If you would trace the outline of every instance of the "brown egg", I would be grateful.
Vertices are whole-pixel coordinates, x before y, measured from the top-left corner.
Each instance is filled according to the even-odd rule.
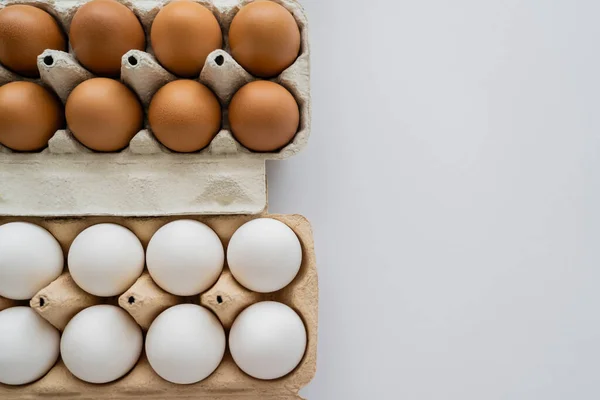
[[[281,5],[270,1],[255,1],[241,8],[232,21],[229,32],[229,42],[232,55],[237,62],[253,75],[265,78],[276,76],[292,64],[298,56],[301,42],[300,33],[297,23],[291,13]]]
[[[66,42],[65,37],[57,21],[48,13],[36,7],[27,5],[12,5],[0,10],[0,63],[9,69],[21,75],[29,77],[39,77],[39,71],[37,67],[37,58],[45,49],[66,50]]]
[[[98,75],[107,76],[119,76],[122,56],[128,51],[133,49],[140,50],[145,50],[145,34],[139,21],[133,12],[125,6],[113,0],[93,0],[80,7],[75,14],[71,23],[69,37],[76,57],[85,68]]]
[[[177,1],[166,5],[156,16],[151,27],[151,43],[158,61],[167,69],[173,73],[185,77],[194,77],[199,75],[203,67],[208,54],[222,46],[222,35],[220,26],[214,15],[205,7],[197,3],[189,1]]]
[[[142,128],[143,118],[143,112],[141,104],[135,94],[123,84],[115,80],[106,78],[94,78],[83,82],[74,89],[69,96],[66,103],[66,118],[68,127],[77,140],[92,150],[107,152],[117,151],[125,148],[136,133]]]
[[[35,151],[46,147],[49,140],[64,123],[63,107],[59,100],[53,93],[41,86],[31,82],[17,81],[0,86],[0,143],[7,147],[17,151]]]
[[[290,92],[280,85],[269,81],[254,81],[242,87],[233,97],[229,106],[229,119],[232,132],[236,139],[247,148],[254,151],[265,152],[278,150],[290,142],[296,134],[299,124],[299,110],[297,102]]]
[[[221,107],[219,101],[211,90],[197,81],[187,80],[177,80],[171,82],[159,89],[152,99],[148,111],[149,125],[156,138],[166,147],[176,152],[194,152],[206,147],[219,131],[221,124]]]

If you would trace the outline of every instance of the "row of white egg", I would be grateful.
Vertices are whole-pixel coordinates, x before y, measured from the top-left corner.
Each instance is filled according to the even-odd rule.
[[[90,383],[99,384],[111,382],[127,374],[136,364],[144,347],[142,331],[130,315],[120,308],[112,305],[98,305],[83,310],[73,317],[62,334],[29,307],[13,307],[0,312],[0,384],[19,385],[30,383],[44,376],[52,367],[60,355],[67,369],[77,378]],[[203,307],[192,304],[180,304],[163,311],[153,322],[146,335],[145,352],[151,367],[162,378],[175,384],[190,384],[200,382],[212,374],[222,361],[226,347],[225,331],[215,315]],[[288,375],[300,362],[305,352],[307,341],[305,326],[296,312],[282,303],[267,301],[254,304],[240,313],[234,322],[229,333],[229,349],[234,361],[242,371],[257,379],[269,380]]]
[[[74,281],[84,290],[93,295],[104,297],[117,296],[126,291],[141,275],[146,264],[153,280],[165,291],[180,296],[191,296],[200,294],[212,286],[221,274],[225,260],[225,251],[217,234],[209,226],[194,220],[176,220],[161,227],[152,237],[145,252],[140,240],[128,229],[117,224],[105,223],[90,226],[76,237],[68,252],[67,262],[69,271]],[[282,222],[268,218],[259,218],[245,223],[232,236],[227,249],[227,261],[234,278],[242,285],[255,292],[267,293],[279,290],[288,285],[298,273],[302,260],[302,250],[299,240],[293,231]],[[48,231],[34,224],[23,222],[12,222],[0,226],[0,296],[17,300],[29,299],[61,274],[64,266],[64,257],[60,244]]]

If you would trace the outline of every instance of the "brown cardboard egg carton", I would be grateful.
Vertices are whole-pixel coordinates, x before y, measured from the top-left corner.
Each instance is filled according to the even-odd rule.
[[[316,370],[318,287],[316,266],[311,228],[309,223],[304,217],[296,215],[265,215],[285,223],[296,233],[302,245],[303,261],[298,275],[286,288],[271,294],[254,293],[240,286],[232,277],[227,267],[215,285],[200,296],[183,298],[166,293],[155,284],[145,272],[131,288],[118,298],[99,298],[86,293],[75,284],[66,270],[60,277],[38,293],[31,299],[30,304],[40,315],[62,331],[68,322],[76,313],[89,306],[105,303],[118,305],[127,310],[145,331],[160,312],[175,304],[189,302],[200,304],[213,311],[223,324],[227,332],[236,316],[246,307],[259,301],[270,300],[279,301],[293,308],[301,317],[307,330],[307,350],[299,366],[289,374],[277,380],[263,381],[248,376],[237,367],[227,349],[223,360],[215,372],[203,381],[190,385],[176,385],[163,380],[153,371],[144,355],[130,373],[115,382],[98,385],[84,382],[71,375],[60,359],[45,377],[33,383],[20,386],[0,385],[0,399],[44,398],[135,399],[195,398],[204,399],[301,399],[297,392],[312,379]],[[0,217],[0,224],[15,221],[28,221],[48,229],[59,241],[65,254],[77,234],[90,225],[105,222],[118,223],[132,230],[146,247],[153,233],[167,222],[185,217],[129,218],[123,217],[45,218],[33,217]],[[206,223],[216,232],[225,247],[236,228],[257,216],[234,216],[195,216],[187,217]],[[19,304],[0,298],[0,309]]]
[[[228,31],[231,21],[239,9],[253,0],[194,0],[210,9],[218,19],[224,36],[224,49],[214,51],[209,55],[198,80],[212,89],[223,104],[223,128],[205,149],[195,153],[184,154],[172,152],[156,140],[147,124],[131,141],[128,147],[117,153],[96,153],[81,145],[67,129],[60,130],[50,139],[48,147],[37,153],[18,153],[0,145],[0,215],[125,215],[234,214],[261,213],[266,207],[265,159],[285,159],[299,152],[308,142],[311,108],[308,27],[302,6],[296,0],[271,0],[286,7],[295,18],[300,29],[302,42],[299,56],[294,64],[272,80],[286,87],[296,97],[300,110],[300,127],[292,142],[277,152],[267,153],[251,152],[236,141],[229,129],[227,106],[233,94],[243,85],[256,79],[243,69],[228,53]],[[133,50],[122,56],[121,80],[137,93],[146,111],[151,98],[158,89],[176,77],[161,66],[154,57],[149,37],[152,21],[167,0],[117,0],[133,10],[144,27],[148,46],[145,52]],[[71,52],[47,50],[37,58],[41,77],[35,81],[52,89],[64,103],[75,86],[94,75],[82,67]],[[45,10],[54,16],[67,34],[76,10],[89,0],[5,0],[0,3],[0,8],[14,4],[30,4]],[[28,80],[0,66],[0,85],[17,80]]]

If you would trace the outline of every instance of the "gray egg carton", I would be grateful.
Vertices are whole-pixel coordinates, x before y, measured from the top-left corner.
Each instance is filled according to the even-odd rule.
[[[251,152],[236,141],[229,129],[227,106],[234,93],[243,85],[257,79],[244,70],[229,54],[228,31],[232,19],[239,9],[251,0],[198,0],[215,14],[224,33],[224,48],[210,53],[197,80],[213,90],[223,105],[223,124],[221,130],[206,148],[198,152],[182,154],[170,151],[156,140],[146,122],[144,128],[134,136],[127,148],[117,153],[96,153],[80,144],[67,129],[57,131],[45,149],[36,153],[18,153],[0,145],[0,215],[138,215],[209,214],[252,214],[264,211],[267,205],[265,160],[286,158],[299,152],[307,143],[310,131],[310,76],[307,20],[301,5],[294,0],[272,0],[290,10],[299,25],[302,41],[300,54],[295,63],[272,80],[287,88],[297,100],[300,110],[300,128],[292,142],[277,152],[263,153]],[[150,27],[155,16],[168,0],[119,1],[132,10],[140,20],[146,33],[148,46],[146,51],[131,50],[122,57],[121,81],[137,93],[146,111],[153,95],[163,85],[178,78],[163,68],[154,57],[149,38]],[[72,52],[47,50],[37,58],[41,79],[35,80],[55,92],[63,103],[78,84],[95,76],[79,64]],[[67,34],[76,10],[89,0],[58,0],[52,1],[4,0],[0,8],[13,4],[30,4],[45,10],[54,16]],[[0,66],[0,85],[17,80],[31,80],[15,74]]]

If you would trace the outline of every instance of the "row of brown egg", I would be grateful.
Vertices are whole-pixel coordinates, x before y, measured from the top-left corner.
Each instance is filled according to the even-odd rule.
[[[231,55],[248,71],[259,78],[273,78],[293,64],[301,50],[301,33],[294,16],[284,7],[276,2],[265,0],[258,0],[245,5],[238,10],[228,27],[227,38]],[[130,8],[115,0],[92,0],[80,6],[70,21],[68,36],[69,43],[78,61],[88,70],[98,76],[118,77],[121,67],[121,58],[128,50],[146,50],[146,33],[138,17]],[[178,76],[185,78],[198,77],[208,54],[223,47],[223,33],[219,22],[213,12],[200,3],[192,1],[173,1],[161,8],[152,21],[149,33],[151,48],[158,61],[168,70]],[[67,41],[60,25],[51,15],[40,8],[25,4],[11,4],[0,11],[0,63],[17,74],[32,78],[39,77],[36,62],[37,56],[47,49],[67,51]]]
[[[91,150],[101,152],[114,152],[122,150],[144,126],[144,111],[141,103],[133,91],[121,82],[107,78],[92,78],[81,83],[70,94],[63,109],[62,103],[50,90],[34,82],[22,81],[11,82],[0,87],[0,144],[15,151],[38,151],[46,147],[51,137],[66,124],[69,130],[78,141]],[[206,86],[196,80],[176,80],[165,85],[153,96],[147,112],[148,126],[158,141],[171,151],[187,153],[199,151],[205,148],[221,130],[223,110],[217,96]],[[227,109],[228,123],[234,138],[249,150],[257,152],[268,152],[280,149],[289,143],[297,133],[300,122],[299,110],[295,99],[284,87],[274,82],[258,80],[245,85],[234,95]]]
[[[206,147],[222,129],[228,131],[242,150],[254,152],[278,152],[297,140],[306,141],[307,108],[305,97],[298,93],[293,83],[282,75],[273,82],[258,80],[241,68],[230,55],[222,50],[214,50],[208,58],[217,67],[229,72],[239,67],[238,75],[246,74],[241,81],[224,73],[207,73],[208,79],[172,81],[178,78],[165,70],[150,54],[137,51],[140,56],[126,57],[129,69],[141,58],[154,61],[156,70],[170,82],[164,87],[151,89],[152,100],[148,106],[148,91],[145,86],[141,91],[121,73],[121,78],[127,85],[108,79],[88,78],[93,75],[82,69],[78,76],[87,79],[70,92],[68,98],[63,97],[64,88],[57,88],[66,81],[62,76],[49,84],[66,103],[66,123],[74,138],[91,150],[102,152],[121,151],[144,126],[143,108],[147,108],[146,125],[165,149],[176,152],[197,152]],[[13,82],[0,87],[0,127],[0,144],[15,151],[41,151],[56,131],[65,125],[60,103],[44,89],[34,86],[35,82]],[[244,15],[243,11],[258,5],[282,9],[293,18],[283,6],[268,0],[248,4],[237,11],[231,23],[231,32],[238,17]],[[70,23],[71,33],[77,24],[77,15],[96,3],[111,3],[132,13],[127,7],[112,0],[93,0],[77,9]],[[190,2],[176,2],[159,9],[158,13],[152,21],[152,26],[159,21],[158,17],[172,6],[183,7],[197,7],[208,12],[201,4]],[[236,86],[235,96],[223,96],[221,86],[227,86],[227,79],[246,86]],[[45,56],[37,64],[40,70],[52,67],[53,56]],[[2,22],[1,14],[12,8],[35,8],[40,12],[46,12],[29,5],[11,5],[0,11],[0,43]],[[123,55],[119,52],[119,71],[123,70]],[[74,46],[74,56],[82,63],[81,57]],[[43,54],[61,53],[46,50]],[[153,40],[153,52],[158,56]],[[135,49],[125,54],[137,54]],[[34,95],[37,101],[28,101]],[[47,82],[42,71],[42,81]]]

